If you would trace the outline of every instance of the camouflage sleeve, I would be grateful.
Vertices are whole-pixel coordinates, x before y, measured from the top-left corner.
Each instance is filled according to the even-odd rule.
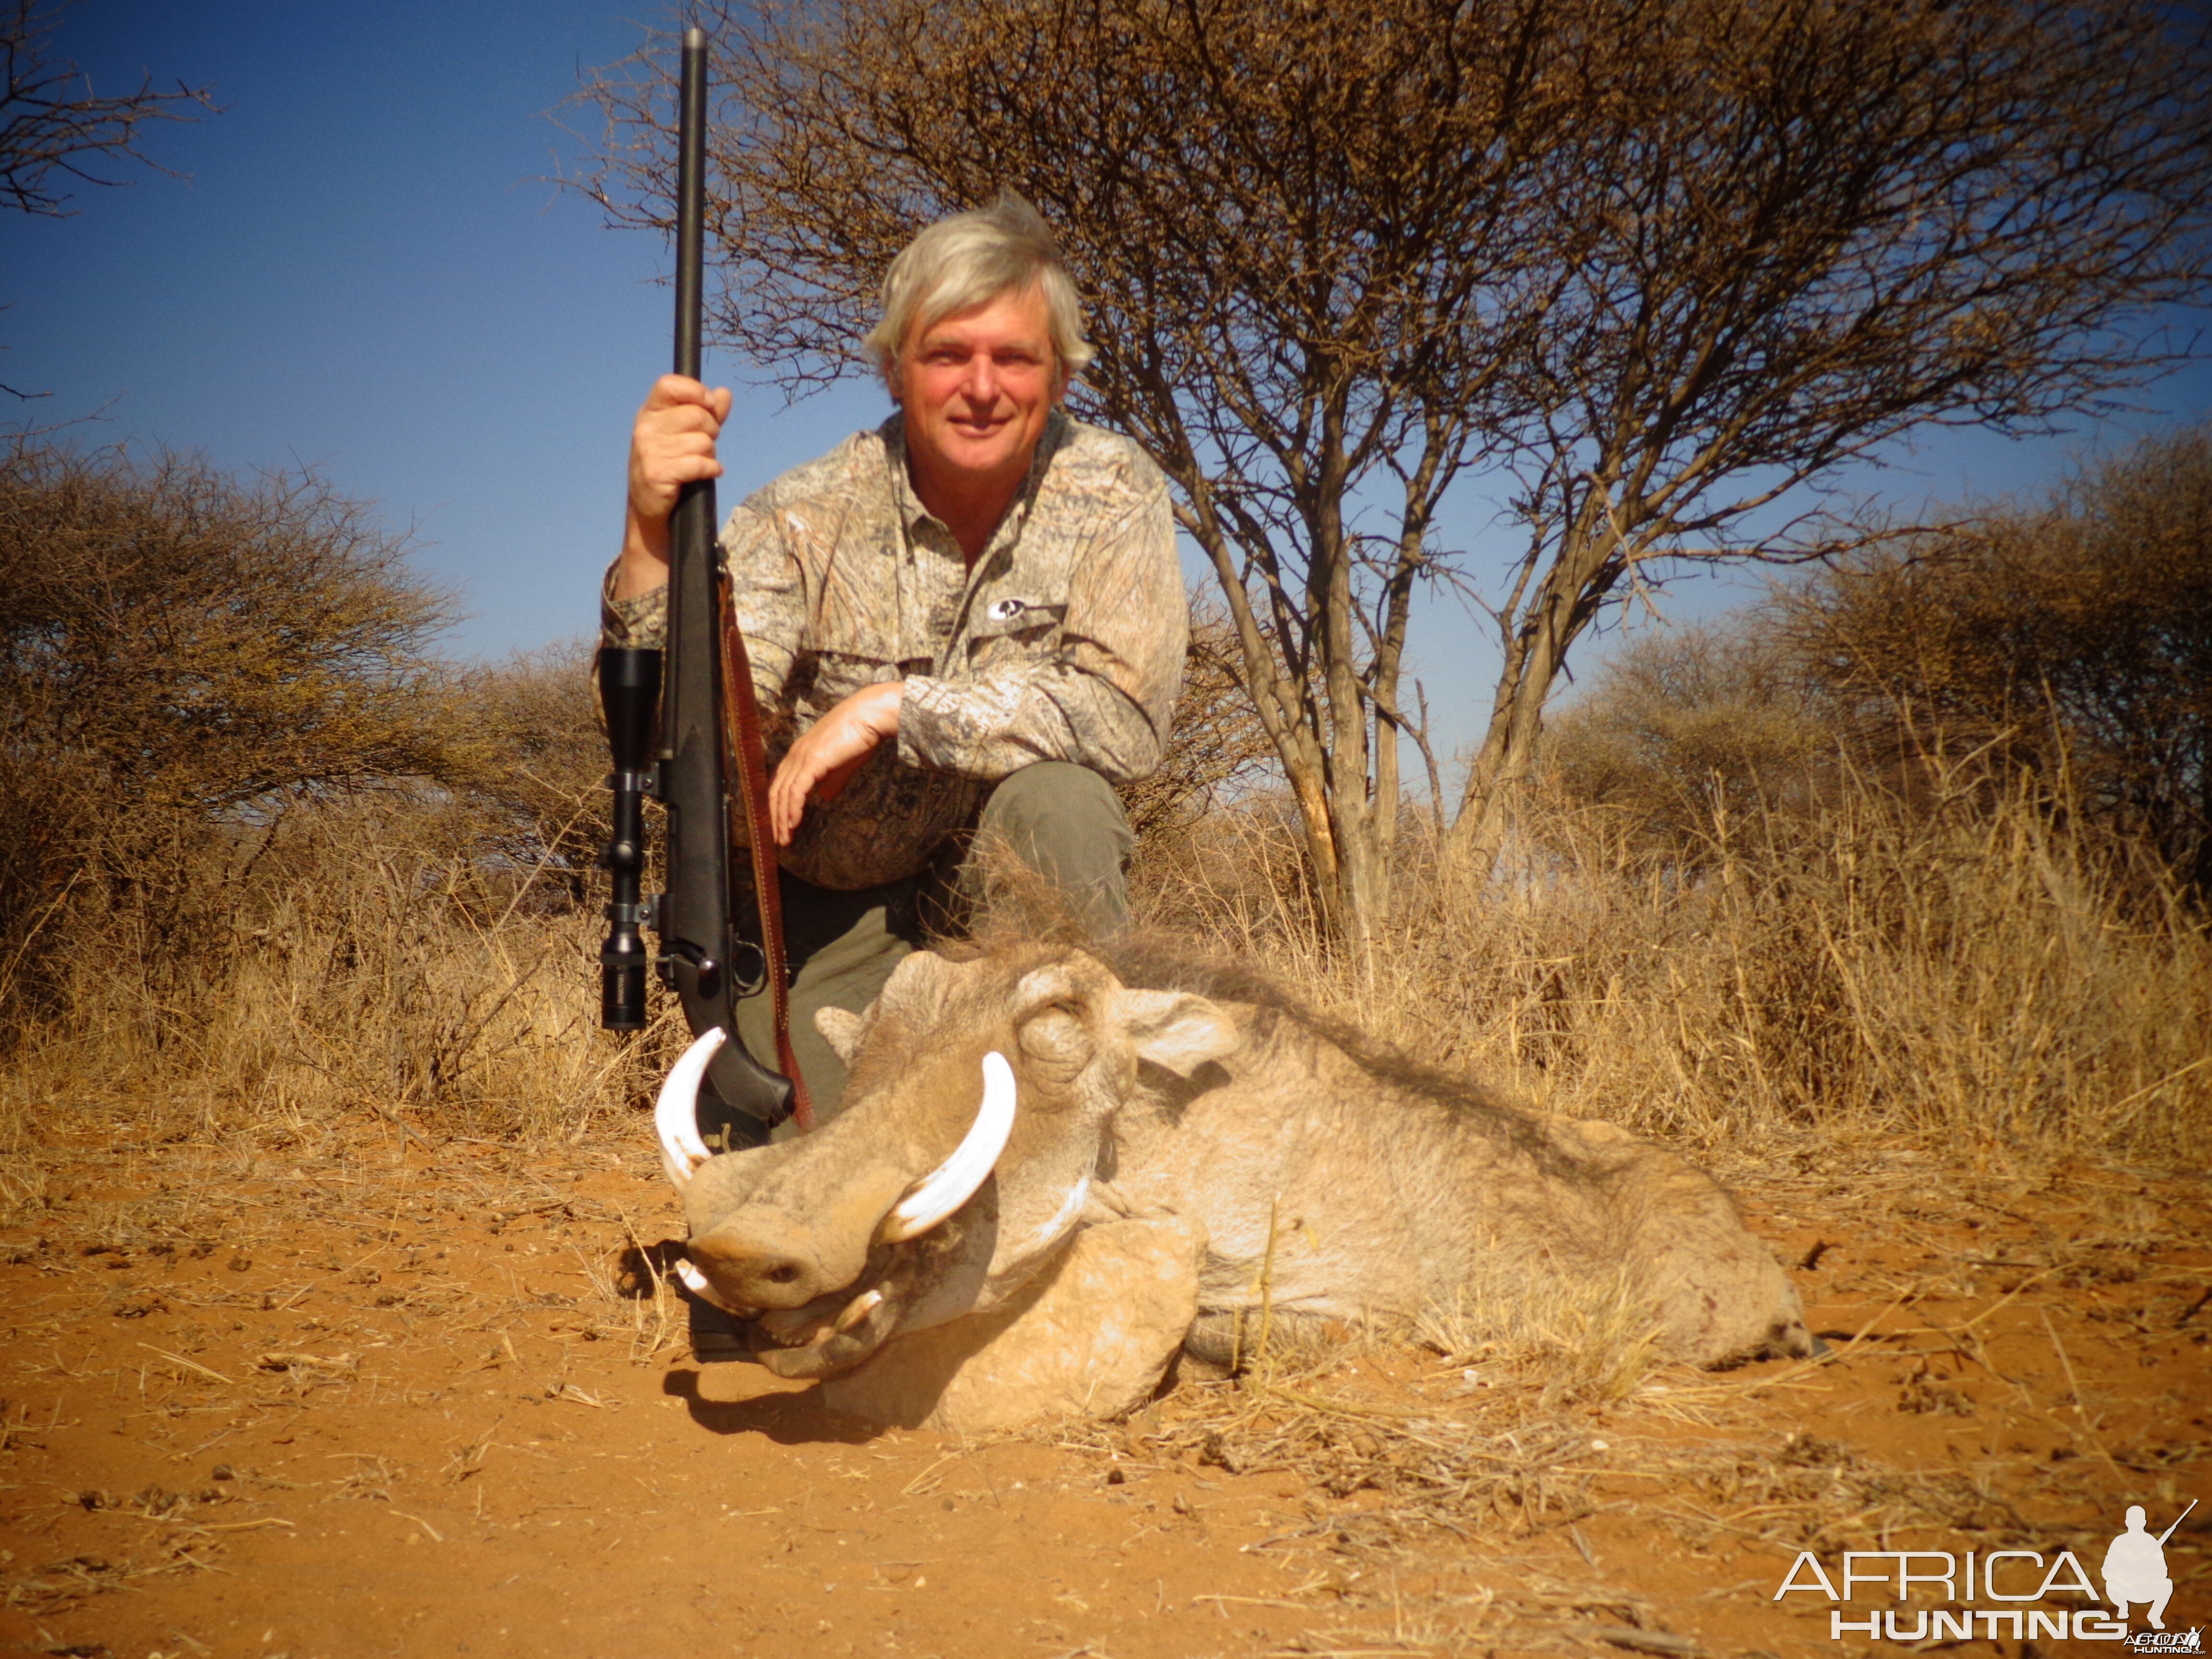
[[[796,562],[783,543],[773,518],[748,500],[732,512],[721,534],[720,548],[724,567],[732,574],[738,619],[745,640],[757,696],[763,707],[771,703],[782,686],[799,642],[805,612],[803,586]],[[611,567],[603,583],[601,599],[601,644],[610,647],[665,648],[666,641],[666,585],[620,600],[614,598],[615,568]]]
[[[1065,760],[1088,766],[1117,785],[1148,776],[1160,763],[1184,660],[1188,617],[1164,481],[1159,481],[1136,506],[1104,532],[1076,564],[1057,653],[1049,657],[1001,664],[968,681],[908,675],[905,679],[898,734],[899,759],[906,764],[994,780],[1040,760]]]
[[[609,568],[603,580],[600,608],[601,646],[611,648],[663,648],[665,641],[666,588],[665,585],[619,600],[613,596],[618,563]]]

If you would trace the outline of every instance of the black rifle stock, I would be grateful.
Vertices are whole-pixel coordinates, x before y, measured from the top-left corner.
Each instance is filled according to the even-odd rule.
[[[666,810],[665,893],[642,909],[659,935],[661,976],[678,994],[694,1034],[720,1027],[736,1038],[735,999],[760,990],[767,965],[761,947],[738,939],[732,922],[726,696],[720,647],[714,484],[703,480],[684,487],[671,520],[666,661],[649,668],[639,660],[661,653],[608,650],[601,653],[600,683],[615,756],[616,835],[602,860],[616,877],[610,940],[602,954],[604,1010],[635,1023],[605,1019],[610,1029],[636,1029],[643,1024],[641,971],[633,1005],[616,987],[637,968],[635,873],[627,875],[632,917],[623,916],[624,827],[636,821],[635,784],[644,768],[625,766],[616,698],[635,700],[647,679],[657,684],[661,714],[658,781]],[[695,379],[701,377],[707,47],[703,31],[693,27],[684,36],[681,88],[674,372]],[[792,1083],[732,1040],[718,1052],[707,1082],[723,1105],[749,1121],[731,1124],[702,1097],[702,1131],[728,1127],[732,1144],[757,1139],[792,1111]],[[624,780],[634,790],[625,817]],[[649,714],[635,730],[649,729]]]

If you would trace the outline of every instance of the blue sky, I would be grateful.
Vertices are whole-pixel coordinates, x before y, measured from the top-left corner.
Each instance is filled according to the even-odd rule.
[[[570,0],[384,0],[374,6],[276,3],[275,0],[88,0],[69,15],[60,43],[105,92],[136,85],[141,70],[212,86],[223,113],[150,133],[149,150],[188,180],[134,169],[127,188],[79,191],[75,217],[0,224],[0,380],[52,396],[0,413],[46,422],[106,411],[83,438],[200,450],[227,469],[315,465],[349,495],[377,500],[394,529],[414,528],[419,567],[459,590],[471,617],[448,641],[457,654],[494,656],[589,630],[596,580],[619,532],[623,450],[630,410],[669,358],[670,300],[653,279],[666,260],[655,238],[605,230],[591,205],[544,181],[578,146],[547,117],[576,87],[578,71],[633,51],[642,32],[614,6]],[[750,399],[742,467],[763,478],[880,416],[882,394],[856,388],[787,412],[774,392]]]
[[[648,235],[606,230],[588,203],[546,182],[579,148],[550,118],[586,70],[634,50],[653,6],[625,11],[589,0],[385,0],[374,6],[278,3],[278,0],[86,0],[65,21],[60,43],[105,93],[135,86],[142,71],[212,87],[223,113],[150,133],[151,152],[188,179],[132,169],[127,188],[79,191],[73,218],[0,221],[0,381],[52,395],[0,414],[45,422],[100,414],[90,441],[195,450],[234,470],[313,465],[348,495],[374,500],[394,530],[413,530],[419,568],[456,591],[469,615],[446,641],[456,656],[496,657],[589,630],[598,574],[614,548],[629,415],[670,351],[665,247]],[[2202,366],[2142,396],[2147,409],[2050,441],[2016,444],[1983,434],[1944,434],[1903,467],[1858,481],[1863,488],[1940,501],[2043,490],[2084,447],[2113,448],[2130,432],[2212,415],[2212,374]],[[854,383],[787,410],[774,391],[740,391],[740,442],[725,447],[726,493],[749,488],[881,416],[881,392]],[[1471,736],[1487,700],[1496,654],[1454,603],[1420,616],[1413,647],[1448,752]],[[1682,583],[1668,611],[1693,617],[1756,590],[1756,581]],[[1473,503],[1449,539],[1480,547],[1481,517]],[[711,378],[734,379],[738,365],[709,362]]]

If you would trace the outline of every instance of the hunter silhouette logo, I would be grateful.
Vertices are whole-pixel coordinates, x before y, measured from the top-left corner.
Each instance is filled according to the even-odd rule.
[[[2126,1530],[2112,1540],[2105,1554],[2102,1572],[2107,1599],[2115,1606],[2117,1618],[2127,1620],[2130,1603],[2148,1604],[2147,1620],[2154,1630],[2164,1631],[2163,1614],[2174,1588],[2165,1565],[2164,1544],[2197,1504],[2195,1499],[2164,1533],[2152,1538],[2146,1530],[2147,1512],[2142,1505],[2131,1505],[2125,1512]]]

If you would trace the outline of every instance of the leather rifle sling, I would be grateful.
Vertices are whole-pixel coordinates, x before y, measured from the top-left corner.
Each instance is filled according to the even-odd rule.
[[[811,1129],[814,1121],[811,1099],[793,1054],[789,1034],[788,980],[776,856],[768,814],[768,787],[758,704],[745,644],[736,618],[731,585],[726,574],[718,583],[721,665],[727,708],[725,738],[742,806],[761,925],[778,1067],[793,1085],[793,1120],[802,1133]]]

